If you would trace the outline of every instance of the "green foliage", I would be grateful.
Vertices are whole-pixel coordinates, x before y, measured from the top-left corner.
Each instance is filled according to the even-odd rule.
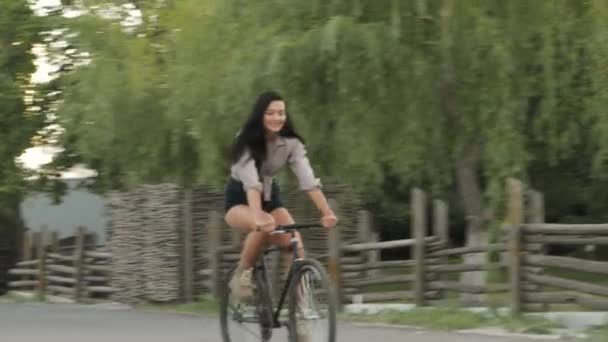
[[[271,87],[285,93],[291,115],[307,140],[314,165],[321,177],[349,183],[373,204],[393,213],[402,207],[413,184],[432,190],[432,194],[451,198],[455,185],[455,168],[468,160],[481,190],[499,215],[504,179],[513,175],[539,184],[582,156],[589,162],[578,165],[584,183],[604,175],[608,151],[607,129],[608,87],[606,30],[608,11],[604,2],[544,1],[371,1],[365,0],[301,1],[279,0],[242,1],[184,0],[138,3],[144,14],[143,24],[134,30],[125,30],[118,20],[106,20],[92,14],[69,20],[64,24],[79,35],[71,41],[77,48],[91,53],[91,63],[65,75],[61,81],[65,96],[57,114],[67,131],[63,139],[68,151],[100,171],[100,184],[105,188],[123,187],[145,182],[221,183],[226,177],[228,147],[258,93]],[[546,187],[563,183],[558,178]]]
[[[8,219],[2,214],[12,210],[14,198],[18,196],[24,185],[23,179],[24,175],[20,167],[16,164],[15,160],[29,144],[32,136],[42,125],[42,118],[37,107],[27,107],[36,97],[35,89],[29,84],[29,74],[33,72],[33,68],[31,48],[38,39],[37,34],[40,27],[39,22],[35,20],[28,6],[28,1],[0,0],[0,24],[2,28],[0,32],[0,123],[0,139],[1,143],[0,148],[0,207],[4,207],[0,215],[0,221]],[[29,97],[25,97],[27,90]]]
[[[34,18],[25,0],[0,0],[0,143],[0,240],[8,242],[8,246],[16,246],[17,231],[21,226],[19,204],[26,187],[24,170],[17,164],[16,159],[30,144],[30,140],[43,125],[43,118],[39,94],[34,86],[30,84],[30,73],[34,71],[32,47],[39,39],[37,34],[41,27],[39,22]]]

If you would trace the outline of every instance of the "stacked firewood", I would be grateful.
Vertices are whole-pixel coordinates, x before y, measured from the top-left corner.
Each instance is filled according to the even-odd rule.
[[[209,251],[207,231],[211,211],[216,211],[222,218],[224,213],[224,195],[222,189],[217,187],[201,186],[193,189],[190,196],[185,196],[185,191],[172,184],[143,186],[132,192],[113,192],[108,197],[110,225],[108,232],[110,250],[112,254],[112,286],[116,291],[113,296],[114,300],[125,302],[151,301],[162,302],[180,299],[184,289],[186,242],[191,243],[192,263],[192,289],[194,295],[209,293]],[[356,220],[359,201],[348,188],[331,185],[324,188],[327,197],[335,199],[340,206],[339,211],[342,240],[346,243],[357,240]],[[293,186],[282,185],[282,200],[297,222],[318,222],[319,215],[306,194]],[[226,252],[222,264],[227,268],[236,263],[243,236],[235,233],[220,220],[223,227],[221,231],[221,245]],[[302,231],[308,255],[322,259],[328,252],[327,233],[323,228]],[[192,222],[190,236],[185,236],[186,224]],[[233,246],[231,253],[226,249]]]
[[[194,266],[194,292],[199,294],[208,292],[209,290],[207,283],[207,276],[198,271],[208,269],[208,263],[207,252],[208,250],[207,225],[209,221],[209,216],[211,209],[223,213],[223,192],[219,188],[208,186],[199,186],[192,191],[192,202],[190,206],[192,213],[193,224],[192,231],[192,239]]]
[[[142,188],[146,199],[141,209],[144,219],[144,225],[138,228],[143,232],[143,263],[141,268],[145,281],[145,300],[156,302],[167,302],[179,299],[180,289],[180,247],[181,242],[178,229],[182,224],[181,220],[182,216],[180,211],[182,203],[181,192],[176,186],[169,184],[160,184],[162,185],[146,186]]]
[[[144,220],[140,208],[144,199],[141,190],[127,193],[119,192],[111,192],[107,197],[111,226],[108,250],[112,253],[112,263],[111,286],[117,290],[112,296],[113,300],[128,303],[134,303],[142,301],[144,297],[144,279],[142,270],[143,258],[143,234]]]

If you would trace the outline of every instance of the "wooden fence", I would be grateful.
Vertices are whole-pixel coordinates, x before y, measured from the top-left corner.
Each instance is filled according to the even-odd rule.
[[[505,243],[463,248],[448,248],[448,208],[446,203],[440,200],[433,200],[432,236],[428,234],[427,211],[427,201],[425,193],[415,188],[412,192],[412,221],[410,225],[413,238],[378,242],[377,235],[373,232],[370,212],[360,211],[357,219],[358,242],[345,244],[340,235],[340,227],[330,230],[326,237],[327,253],[323,254],[308,253],[312,257],[318,259],[327,267],[342,302],[389,302],[393,301],[412,302],[423,305],[445,298],[448,291],[476,294],[508,292],[508,284],[497,284],[490,286],[469,285],[449,280],[448,276],[457,273],[487,270],[497,268],[506,269],[507,263],[488,264],[484,263],[476,264],[454,263],[450,261],[454,256],[458,257],[474,253],[484,253],[506,251]],[[205,284],[212,294],[219,295],[222,278],[239,260],[241,238],[235,235],[227,243],[222,240],[222,232],[226,230],[219,213],[213,213],[206,229],[209,236],[208,267],[198,272],[205,277]],[[379,260],[381,250],[410,248],[411,258],[404,260]],[[271,274],[280,273],[279,263],[276,257],[268,261],[272,270]],[[272,277],[276,281],[281,278],[281,273]]]
[[[510,233],[508,247],[510,260],[509,265],[511,308],[514,312],[548,310],[553,306],[576,305],[575,307],[596,310],[608,310],[608,277],[603,281],[598,281],[597,275],[608,275],[608,261],[592,260],[574,256],[566,256],[548,255],[546,247],[558,245],[576,246],[591,245],[608,245],[608,224],[556,224],[544,223],[544,204],[541,194],[534,192],[525,192],[522,183],[516,180],[510,180],[508,184],[509,199],[507,228]],[[580,278],[583,273],[591,275],[590,280],[574,279]],[[527,209],[525,203],[529,204]]]
[[[608,278],[604,285],[547,274],[548,269],[561,269],[608,275],[608,262],[597,261],[565,256],[546,255],[544,245],[595,245],[608,244],[608,224],[594,225],[581,225],[545,224],[542,197],[538,192],[530,190],[525,191],[522,182],[510,179],[506,187],[509,193],[506,223],[496,242],[475,246],[453,248],[449,246],[448,227],[448,207],[442,200],[434,200],[432,210],[428,210],[425,192],[417,189],[412,190],[412,238],[392,241],[370,241],[370,214],[363,211],[359,213],[359,242],[345,244],[340,238],[340,228],[331,230],[327,237],[328,253],[323,255],[310,255],[321,260],[327,267],[343,302],[412,302],[418,305],[433,305],[450,298],[449,294],[484,296],[486,305],[490,305],[488,297],[499,298],[499,305],[510,306],[513,312],[547,310],[550,304],[575,304],[591,309],[608,309]],[[223,228],[220,215],[216,213],[208,228],[212,248],[208,251],[209,267],[201,271],[212,293],[218,294],[221,278],[239,259],[239,239],[234,239],[227,246],[220,241],[219,233]],[[394,248],[411,248],[411,259],[382,261],[378,259],[379,251]],[[488,279],[482,284],[470,284],[460,280],[460,275],[467,272],[490,272],[500,275],[494,279]],[[469,263],[466,256],[483,254],[479,262]],[[426,222],[427,212],[431,212],[432,222]],[[276,260],[270,260],[271,267],[278,267]]]
[[[570,271],[574,275],[584,272],[594,275],[608,275],[608,261],[599,261],[584,259],[579,257],[547,255],[537,245],[603,245],[608,244],[608,224],[556,224],[533,223],[521,225],[520,238],[516,242],[521,253],[517,262],[521,264],[519,277],[521,281],[518,289],[519,299],[524,307],[528,305],[567,304],[576,304],[591,309],[608,310],[608,282],[588,281],[576,280],[572,276],[550,275],[545,272],[547,268]]]
[[[4,241],[0,241],[0,294],[4,293],[7,289],[8,285],[8,276],[7,271],[12,265],[14,261],[14,257],[12,249],[9,246],[8,242]]]
[[[36,291],[40,297],[44,298],[48,295],[56,295],[71,298],[78,302],[86,301],[94,298],[103,299],[115,290],[110,286],[111,254],[95,245],[95,239],[86,234],[86,230],[83,226],[77,228],[73,237],[74,245],[61,246],[57,232],[50,233],[43,227],[41,231],[33,234],[29,232],[24,235],[21,261],[17,262],[14,268],[9,270],[8,274],[12,278],[8,285],[11,290],[22,291]]]
[[[315,235],[317,246],[322,239],[327,246],[308,252],[310,257],[319,259],[328,269],[342,302],[412,302],[418,305],[434,305],[451,297],[454,293],[461,296],[467,295],[498,296],[515,312],[552,309],[554,305],[576,305],[591,309],[608,310],[608,262],[572,256],[547,255],[545,247],[551,245],[608,245],[608,224],[544,224],[544,204],[538,192],[524,189],[523,183],[510,179],[507,185],[508,201],[507,215],[502,234],[495,243],[455,248],[449,245],[448,205],[440,200],[432,200],[432,208],[428,208],[426,194],[417,188],[412,191],[411,238],[378,242],[371,223],[371,215],[365,211],[358,211],[356,224],[357,240],[344,240],[340,226],[321,235]],[[115,289],[111,286],[112,254],[86,242],[84,228],[76,230],[73,247],[60,249],[56,235],[48,235],[44,229],[40,234],[26,235],[23,259],[11,272],[10,288],[36,290],[43,294],[50,293],[68,296],[80,301],[93,297],[103,297],[115,291],[129,291],[123,288]],[[202,288],[214,295],[220,294],[223,276],[238,262],[243,236],[226,228],[220,213],[211,211],[205,229],[208,249],[204,250],[205,267],[197,268],[191,251],[185,254],[191,257],[178,260],[186,274],[181,280],[183,289],[191,293],[183,298],[193,300],[193,289]],[[471,284],[458,280],[463,273],[493,271],[503,276],[481,284]],[[380,250],[409,248],[412,256],[406,260],[379,260]],[[268,260],[273,280],[276,284],[284,275],[276,254]],[[560,270],[606,276],[605,282],[574,277],[554,270]],[[494,257],[472,262],[466,257],[474,254]]]

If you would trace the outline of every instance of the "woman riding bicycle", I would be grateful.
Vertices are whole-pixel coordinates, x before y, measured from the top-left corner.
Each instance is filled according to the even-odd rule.
[[[286,110],[285,100],[276,92],[270,91],[261,94],[255,103],[249,117],[238,134],[232,150],[231,176],[225,188],[225,220],[231,228],[241,230],[247,234],[236,271],[230,282],[230,289],[237,299],[249,298],[253,293],[251,277],[253,268],[259,255],[270,244],[288,248],[290,236],[286,234],[270,235],[278,225],[294,224],[294,220],[283,204],[280,198],[280,189],[273,176],[287,164],[298,178],[300,190],[306,191],[321,214],[321,225],[326,228],[335,227],[337,219],[321,189],[320,181],[315,176],[307,157],[303,138],[295,130]],[[298,256],[303,257],[303,245],[301,236],[298,232]],[[291,257],[287,250],[283,257]]]

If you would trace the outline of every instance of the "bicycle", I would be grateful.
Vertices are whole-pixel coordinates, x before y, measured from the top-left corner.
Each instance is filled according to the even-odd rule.
[[[319,227],[319,224],[296,224],[277,227],[271,234],[291,234],[290,247],[293,254],[293,261],[288,271],[277,305],[274,308],[271,293],[271,285],[264,257],[259,258],[253,271],[254,293],[251,303],[236,303],[232,299],[229,282],[236,267],[227,274],[222,287],[224,291],[220,304],[220,319],[223,342],[270,341],[274,330],[286,326],[289,342],[335,342],[336,336],[336,306],[335,293],[323,266],[316,260],[308,258],[299,258],[297,254],[297,239],[295,234],[299,229]],[[281,249],[274,246],[263,251],[263,256]],[[288,299],[287,317],[282,309]],[[313,331],[310,327],[319,328]]]

